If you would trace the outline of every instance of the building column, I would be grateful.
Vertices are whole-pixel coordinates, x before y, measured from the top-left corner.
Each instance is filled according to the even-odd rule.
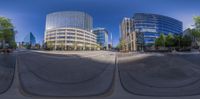
[[[84,32],[84,41],[83,50],[85,50],[86,45],[85,42],[86,42],[85,35],[86,37],[86,32]]]
[[[54,50],[57,50],[57,29],[55,33],[56,33],[55,36],[56,34],[55,41]]]
[[[75,41],[74,50],[77,50],[77,29],[75,32]]]
[[[67,30],[65,30],[65,52],[67,49]]]

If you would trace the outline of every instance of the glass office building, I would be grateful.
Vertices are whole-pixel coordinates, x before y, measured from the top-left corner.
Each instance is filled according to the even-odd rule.
[[[97,28],[93,30],[93,33],[96,34],[97,40],[97,44],[98,44],[103,48],[101,49],[108,50],[108,31],[104,28]]]
[[[136,32],[139,32],[143,34],[144,36],[144,42],[145,46],[149,45],[153,45],[155,41],[155,39],[159,37],[161,33],[168,35],[170,33],[174,35],[182,35],[182,33],[183,25],[181,21],[177,20],[176,19],[161,15],[154,14],[140,13],[136,13],[133,18],[134,20],[134,28]]]
[[[66,28],[64,27],[73,28],[77,28],[89,31],[92,30],[93,26],[93,20],[91,16],[86,13],[77,11],[63,11],[61,12],[56,12],[48,14],[46,18],[46,30],[58,28]]]
[[[132,18],[130,18],[124,17],[120,25],[121,39],[122,41],[122,39],[126,41],[125,47],[122,47],[122,50],[125,51],[136,51],[136,32],[134,30],[133,25],[134,27],[134,22]]]
[[[45,42],[50,44],[53,45],[55,50],[59,49],[72,50],[92,50],[96,48],[96,35],[91,31],[93,27],[93,20],[91,16],[86,13],[77,11],[65,11],[61,12],[55,12],[47,15],[46,20],[45,40]]]
[[[31,32],[27,34],[24,39],[24,43],[30,45],[28,44],[32,45],[35,45],[36,43],[36,39],[34,35],[33,36],[32,32]]]

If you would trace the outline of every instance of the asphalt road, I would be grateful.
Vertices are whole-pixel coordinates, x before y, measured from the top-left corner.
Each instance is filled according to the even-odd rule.
[[[7,91],[10,87],[12,83],[14,75],[15,65],[16,61],[15,63],[16,58],[15,55],[11,54],[0,54],[0,94],[1,94]]]
[[[151,54],[153,55],[149,55],[142,57],[144,58],[132,58],[128,60],[123,58],[119,60],[119,69],[121,81],[124,88],[129,92],[133,93],[133,94],[153,96],[184,96],[196,95],[200,94],[200,66],[199,61],[197,61],[200,57],[200,55],[190,55],[162,54]]]
[[[98,56],[94,58],[69,57],[54,57],[54,55],[47,54],[31,53],[28,53],[24,54],[20,54],[18,57],[19,73],[20,81],[22,88],[24,92],[32,95],[45,96],[88,96],[101,95],[108,92],[112,86],[114,74],[115,66],[114,60],[111,55],[110,57],[109,55],[105,56]],[[107,59],[104,58],[106,57]]]
[[[128,55],[128,57],[123,56],[115,57],[115,53],[111,52],[101,53],[96,53],[96,52],[83,55],[54,55],[46,53],[37,53],[29,51],[20,51],[16,53],[17,55],[17,59],[15,71],[14,80],[8,91],[0,95],[0,99],[69,99],[134,99],[161,99],[200,99],[200,85],[199,81],[200,77],[200,64],[198,60],[200,58],[200,54],[154,54],[156,53],[148,54],[136,54]]]

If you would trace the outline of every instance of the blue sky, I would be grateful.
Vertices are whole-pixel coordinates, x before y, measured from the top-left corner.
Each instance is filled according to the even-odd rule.
[[[47,14],[52,12],[59,11],[83,11],[89,14],[93,17],[94,23],[94,27],[104,27],[108,29],[109,33],[113,33],[113,41],[115,45],[118,43],[119,37],[119,25],[123,17],[132,17],[134,13],[152,13],[164,15],[175,18],[183,22],[184,26],[184,29],[191,26],[193,23],[192,17],[195,16],[200,15],[200,0],[0,0],[0,16],[4,16],[10,18],[14,24],[15,28],[18,32],[16,35],[16,41],[23,41],[24,37],[30,32],[34,34],[38,43],[42,43],[43,38],[45,29],[45,18]]]

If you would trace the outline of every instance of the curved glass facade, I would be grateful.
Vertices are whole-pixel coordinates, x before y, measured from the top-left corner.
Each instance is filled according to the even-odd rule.
[[[172,18],[166,16],[154,14],[138,13],[136,13],[133,18],[134,20],[134,27],[135,31],[140,32],[142,32],[144,35],[144,43],[147,44],[153,44],[155,42],[155,38],[159,37],[161,33],[165,34],[166,35],[170,33],[174,35],[181,35],[183,31],[182,30],[183,27],[182,22]]]
[[[46,18],[46,30],[58,28],[65,28],[63,27],[76,28],[83,29],[89,31],[93,30],[92,29],[93,24],[93,20],[91,16],[83,12],[73,11],[65,11],[61,12],[56,12],[48,14]]]
[[[70,11],[67,11],[63,12],[58,12],[52,13],[47,15],[46,24],[45,39],[44,39],[48,46],[48,42],[52,47],[53,45],[53,49],[72,50],[91,50],[96,49],[96,35],[91,31],[92,29],[92,17],[87,14],[83,12],[79,12],[75,11],[76,12]]]

